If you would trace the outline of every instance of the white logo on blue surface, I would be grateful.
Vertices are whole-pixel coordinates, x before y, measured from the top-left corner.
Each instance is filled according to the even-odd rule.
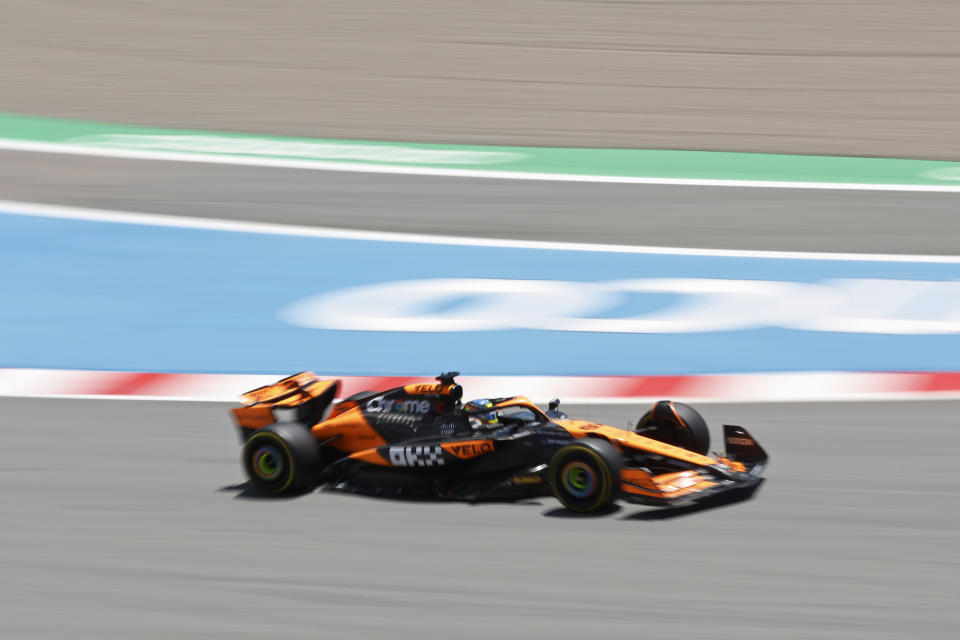
[[[298,301],[280,311],[281,320],[307,328],[391,332],[450,332],[528,329],[555,331],[656,334],[732,331],[772,327],[825,332],[892,334],[960,334],[960,281],[936,281],[880,279],[833,279],[814,283],[710,278],[664,278],[589,282],[494,279],[430,279],[389,282],[330,291]],[[640,312],[617,313],[630,298],[668,294],[668,303]]]

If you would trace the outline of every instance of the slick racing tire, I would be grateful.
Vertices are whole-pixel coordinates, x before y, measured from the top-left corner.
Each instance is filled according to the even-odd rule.
[[[242,456],[244,468],[253,487],[265,494],[278,495],[311,489],[315,484],[318,459],[317,443],[306,427],[293,423],[268,425],[254,432],[244,445]]]
[[[548,481],[554,496],[567,508],[578,513],[593,513],[607,509],[619,496],[620,474],[623,464],[622,456],[608,441],[595,438],[589,438],[565,447],[555,453],[548,466]]]
[[[710,434],[706,422],[696,409],[686,404],[664,400],[658,402],[640,418],[634,431],[640,435],[689,450],[702,455],[708,454],[710,446]]]

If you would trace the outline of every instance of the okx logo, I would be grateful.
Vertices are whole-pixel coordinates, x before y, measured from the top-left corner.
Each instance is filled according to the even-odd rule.
[[[444,463],[442,455],[442,448],[437,445],[423,445],[419,446],[395,446],[389,448],[389,458],[391,465],[399,467],[425,467],[442,466]]]

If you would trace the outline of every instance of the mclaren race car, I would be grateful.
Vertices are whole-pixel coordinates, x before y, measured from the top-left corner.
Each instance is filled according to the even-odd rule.
[[[232,410],[243,443],[242,462],[251,485],[260,492],[274,495],[308,490],[320,485],[375,495],[481,500],[515,500],[551,494],[570,510],[586,513],[605,510],[617,499],[652,505],[669,505],[716,496],[753,493],[769,456],[753,437],[740,426],[724,425],[725,455],[709,455],[709,432],[703,418],[690,405],[660,400],[638,422],[633,431],[566,417],[555,399],[545,412],[523,396],[461,402],[463,391],[454,372],[439,375],[433,384],[412,384],[383,391],[365,391],[336,402],[340,381],[322,379],[307,371],[243,394],[244,406]]]

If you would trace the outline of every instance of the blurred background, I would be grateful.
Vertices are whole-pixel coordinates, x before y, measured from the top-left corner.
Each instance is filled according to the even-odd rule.
[[[1,636],[20,638],[343,636],[348,637],[635,637],[639,634],[752,638],[954,638],[957,627],[956,505],[960,375],[960,169],[960,4],[946,0],[797,2],[788,0],[230,1],[4,0],[0,31],[0,273],[0,410],[6,419],[0,537]],[[519,504],[473,505],[387,501],[324,492],[282,500],[245,499],[236,443],[221,396],[241,382],[305,369],[367,381],[458,368],[519,394],[556,386],[579,401],[563,405],[569,414],[623,427],[647,410],[648,394],[586,391],[582,381],[609,379],[695,399],[717,436],[721,423],[745,424],[772,454],[768,481],[753,501],[716,510],[624,508],[598,518],[570,517],[552,499]],[[651,149],[931,160],[926,164],[794,158],[783,176],[781,156],[709,156],[721,181],[683,173],[704,156],[669,156],[674,180],[597,179],[591,154],[576,171],[547,154],[541,180],[450,172],[448,163],[328,166],[348,153],[338,140],[409,143],[404,153],[478,152],[444,145],[506,145],[498,159],[574,149]],[[223,157],[160,157],[205,134],[262,146],[269,136],[333,140],[327,156],[299,165],[257,151]],[[522,300],[468,289],[518,280],[538,283]],[[611,330],[609,319],[651,318],[659,329]],[[450,319],[442,331],[407,331],[400,322]],[[445,293],[419,306],[402,304],[420,286]],[[625,250],[531,244],[544,241],[634,246]],[[673,282],[660,291],[621,284],[655,278]],[[349,154],[385,153],[395,147],[360,145]],[[593,322],[558,330],[557,316]],[[117,145],[115,135],[136,135],[139,147]],[[832,182],[830,173],[841,166],[859,170]],[[368,232],[427,234],[415,241]],[[733,185],[730,177],[777,184]]]
[[[321,137],[480,144],[689,149],[956,159],[960,128],[956,106],[960,93],[956,67],[960,6],[949,0],[844,0],[837,2],[778,0],[711,1],[495,0],[480,3],[461,0],[286,0],[275,4],[252,0],[167,1],[88,0],[84,2],[7,0],[1,30],[3,110],[114,122]]]

